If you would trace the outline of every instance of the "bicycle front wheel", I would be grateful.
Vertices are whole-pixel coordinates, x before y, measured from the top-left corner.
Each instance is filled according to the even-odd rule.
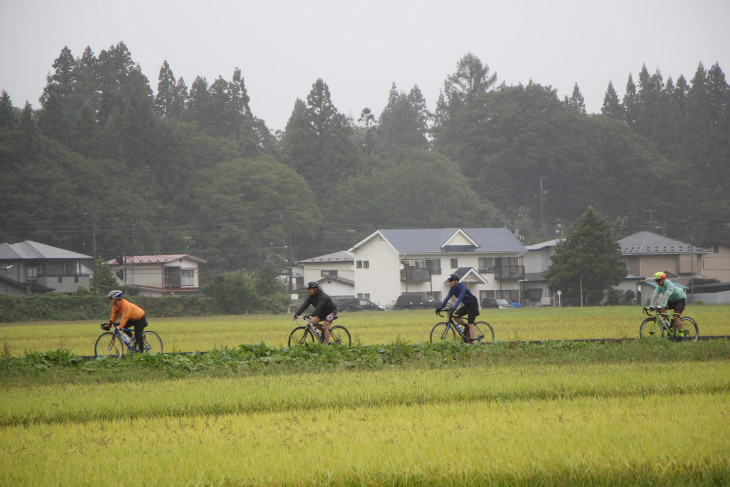
[[[688,331],[687,335],[684,336],[684,339],[693,341],[697,341],[699,334],[698,327],[696,323],[692,318],[688,317],[683,317],[681,318],[683,329]]]
[[[432,330],[430,335],[430,339],[431,343],[435,343],[443,341],[452,341],[456,339],[456,334],[453,327],[447,322],[440,322],[435,325]]]
[[[645,338],[664,337],[664,330],[661,326],[657,321],[656,317],[648,317],[641,323],[639,332],[640,338]]]
[[[97,339],[95,346],[95,358],[108,357],[114,357],[119,359],[123,356],[124,346],[119,337],[114,333],[109,331],[101,334]]]
[[[484,342],[494,342],[494,331],[490,324],[484,321],[480,321],[475,323],[475,341]]]
[[[333,344],[347,346],[351,346],[351,337],[349,332],[344,326],[338,325],[330,328],[330,343]]]
[[[163,353],[163,347],[162,340],[156,332],[150,331],[144,331],[143,334],[143,353],[154,354],[159,354]]]
[[[290,348],[296,345],[302,345],[308,342],[313,343],[315,342],[315,338],[311,332],[307,327],[303,326],[297,326],[291,333],[289,337],[288,344]]]

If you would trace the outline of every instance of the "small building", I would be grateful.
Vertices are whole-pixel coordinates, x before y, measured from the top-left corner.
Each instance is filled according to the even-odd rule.
[[[331,296],[354,297],[355,288],[354,277],[354,259],[352,253],[345,251],[340,251],[333,253],[324,255],[300,261],[297,263],[303,268],[303,279],[302,286],[310,281],[318,282],[326,293]]]
[[[0,293],[15,296],[19,296],[31,293],[40,293],[57,292],[67,294],[75,293],[80,286],[90,290],[90,283],[93,272],[93,257],[29,240],[17,243],[0,243]]]
[[[200,293],[199,266],[208,263],[205,260],[185,254],[172,254],[170,255],[152,255],[124,256],[107,262],[122,287],[135,289],[140,295],[156,296],[165,295],[194,295]]]
[[[676,276],[676,281],[684,285],[688,286],[693,277],[701,277],[703,273],[703,256],[708,252],[702,248],[661,236],[652,232],[642,231],[619,240],[621,254],[626,262],[629,274],[635,276],[650,276],[659,271],[668,272]]]

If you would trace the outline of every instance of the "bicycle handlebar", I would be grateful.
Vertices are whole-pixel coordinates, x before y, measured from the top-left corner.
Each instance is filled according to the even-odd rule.
[[[446,308],[444,309],[437,309],[436,312],[439,317],[443,317],[442,312],[445,311],[447,312],[449,316],[451,316],[455,310],[454,310],[451,308]]]

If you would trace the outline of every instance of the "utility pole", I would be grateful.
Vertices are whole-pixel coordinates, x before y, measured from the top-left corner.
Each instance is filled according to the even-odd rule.
[[[545,192],[543,189],[543,180],[546,179],[544,176],[539,176],[539,191],[540,213],[540,219],[541,231],[545,231],[544,218],[544,210]]]
[[[288,282],[290,295],[293,289],[293,268],[292,270],[293,262],[293,246],[292,242],[291,221],[291,210],[286,210],[286,225],[287,247],[287,262]]]

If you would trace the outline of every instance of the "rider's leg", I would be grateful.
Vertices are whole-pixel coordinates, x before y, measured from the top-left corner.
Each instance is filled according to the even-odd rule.
[[[331,323],[328,321],[322,321],[322,322],[324,329],[324,342],[327,346],[330,342],[330,327]]]

